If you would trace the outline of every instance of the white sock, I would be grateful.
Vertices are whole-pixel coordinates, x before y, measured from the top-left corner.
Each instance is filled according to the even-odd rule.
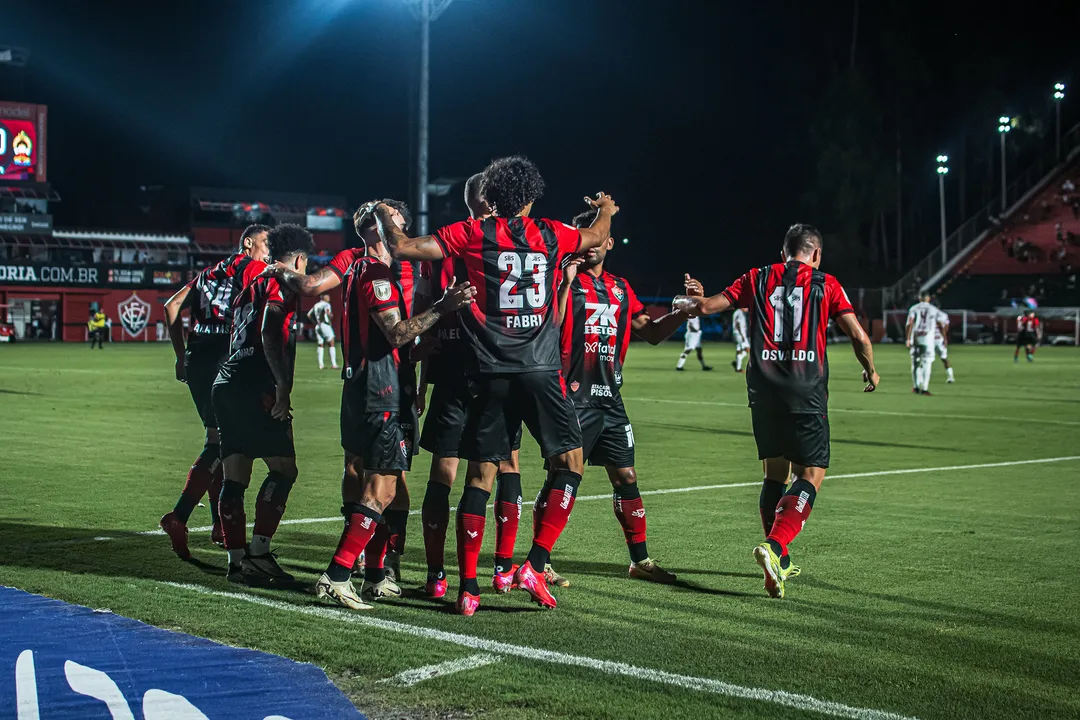
[[[677,369],[685,367],[684,366],[687,358],[687,354],[685,352],[681,354],[677,363]]]
[[[947,373],[948,379],[953,380],[954,378],[953,368],[949,367],[948,369],[947,367]]]
[[[746,359],[748,354],[745,350],[737,353],[736,360],[736,370],[741,370]]]
[[[319,368],[322,369],[324,368],[324,347],[320,345],[317,349],[317,352]]]
[[[253,535],[249,548],[250,554],[254,556],[265,555],[270,551],[270,537],[263,535]]]
[[[239,549],[233,549],[227,550],[228,560],[229,564],[235,566],[239,566],[243,557],[244,557],[246,551],[243,547]]]
[[[331,363],[332,366],[335,367],[337,366],[336,353],[336,346],[330,346],[329,351]]]
[[[929,391],[929,386],[932,368],[932,364],[928,363],[923,363],[922,372],[922,383],[921,388],[925,391]]]

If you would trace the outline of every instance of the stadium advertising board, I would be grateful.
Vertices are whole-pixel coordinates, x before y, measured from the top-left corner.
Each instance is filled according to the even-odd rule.
[[[30,234],[50,234],[53,228],[52,215],[12,213],[0,213],[0,233],[29,235]]]
[[[144,265],[140,266],[99,264],[91,265],[63,265],[52,263],[24,263],[20,264],[0,264],[0,285],[33,286],[67,286],[91,288],[126,288],[152,287],[160,289],[176,288],[186,282],[187,271],[173,266],[160,266]]]
[[[0,102],[0,179],[12,181],[27,181],[46,182],[46,141],[47,107],[43,105],[11,102]]]

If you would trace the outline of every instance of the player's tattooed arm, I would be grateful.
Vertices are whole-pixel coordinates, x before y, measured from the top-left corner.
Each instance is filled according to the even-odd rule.
[[[611,236],[611,218],[618,213],[619,208],[610,196],[600,191],[595,198],[584,197],[585,201],[589,206],[598,209],[597,216],[589,227],[580,229],[581,242],[579,250],[583,251],[600,246]]]
[[[872,343],[854,313],[849,312],[836,317],[836,322],[839,327],[849,338],[856,356],[863,369],[863,379],[867,384],[863,391],[870,392],[876,389],[880,382],[880,377],[876,371],[874,363]]]
[[[298,273],[281,263],[276,263],[268,268],[263,274],[275,277],[292,291],[305,296],[316,296],[332,290],[341,284],[341,277],[328,266],[324,267],[309,275]]]
[[[186,382],[186,370],[184,364],[184,356],[186,348],[182,324],[182,311],[191,304],[189,298],[195,297],[189,293],[192,287],[185,285],[165,303],[166,324],[176,359],[175,366],[175,374],[177,381]]]
[[[373,210],[377,225],[378,234],[394,259],[401,261],[438,261],[444,259],[442,249],[431,235],[414,238],[410,238],[394,220],[396,210],[380,202]]]
[[[276,399],[270,414],[276,419],[283,420],[288,418],[290,410],[290,399],[293,377],[291,365],[289,361],[284,331],[285,309],[279,304],[268,304],[265,309],[261,328],[261,335],[265,357],[276,382]]]
[[[411,318],[401,319],[398,308],[390,308],[373,314],[374,319],[390,343],[396,347],[401,347],[412,342],[420,335],[432,327],[443,316],[472,303],[476,290],[467,282],[457,286],[453,279],[448,285],[442,298],[433,305],[430,309]]]

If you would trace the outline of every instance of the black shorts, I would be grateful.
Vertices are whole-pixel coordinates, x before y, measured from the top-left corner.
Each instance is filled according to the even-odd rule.
[[[369,411],[364,402],[365,390],[361,384],[346,381],[343,385],[340,420],[341,446],[345,452],[360,457],[365,470],[387,474],[400,471],[409,471],[415,450],[415,441],[417,422],[415,406],[411,403],[398,411]]]
[[[633,430],[621,401],[616,405],[605,407],[586,407],[577,409],[581,427],[583,456],[591,466],[613,466],[617,468],[629,468],[635,465],[635,456]]]
[[[515,436],[524,423],[538,443],[544,459],[581,447],[581,430],[576,411],[566,392],[565,383],[559,370],[510,374],[494,374],[478,376],[469,380],[470,402],[460,444],[460,456],[474,461],[495,462],[509,459]]]
[[[793,413],[782,400],[771,401],[757,400],[751,407],[752,425],[760,459],[783,457],[795,464],[802,466],[828,468],[830,459],[830,431],[827,415],[820,413]]]
[[[451,382],[438,382],[434,385],[430,398],[419,443],[420,447],[436,456],[445,457],[458,457],[470,399],[469,382],[463,375],[459,380]],[[522,431],[520,422],[511,444],[512,451],[520,449]]]
[[[212,399],[213,386],[222,365],[227,358],[227,354],[212,359],[188,354],[185,358],[184,365],[188,388],[204,427],[209,428],[217,428],[217,422]]]
[[[1018,332],[1016,343],[1017,347],[1022,347],[1030,345],[1035,345],[1037,342],[1037,337],[1034,333],[1028,332]]]
[[[241,453],[250,459],[277,457],[295,457],[291,420],[281,421],[275,419],[269,414],[275,402],[275,387],[261,382],[245,381],[234,375],[228,382],[213,384],[212,399],[219,435],[220,453],[222,458]]]

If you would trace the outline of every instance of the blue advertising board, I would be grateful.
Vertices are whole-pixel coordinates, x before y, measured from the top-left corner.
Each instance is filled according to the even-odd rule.
[[[230,647],[184,634],[164,630],[130,619],[0,586],[0,718],[31,720],[257,720],[362,719],[362,715],[318,667],[262,652]]]

